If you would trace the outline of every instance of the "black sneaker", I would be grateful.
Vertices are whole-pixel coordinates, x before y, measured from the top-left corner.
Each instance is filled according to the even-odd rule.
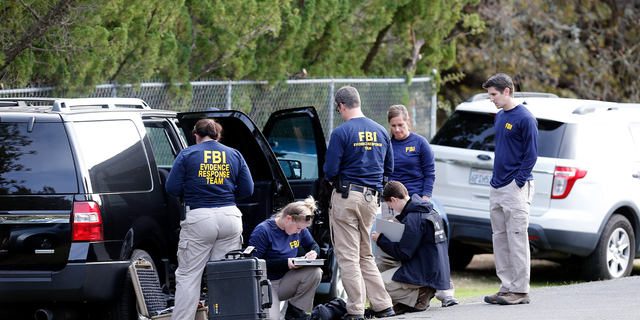
[[[396,315],[393,308],[391,307],[390,307],[380,311],[374,311],[370,308],[368,308],[365,312],[365,317],[370,318],[380,318],[391,317]]]
[[[364,315],[358,315],[346,314],[341,318],[344,320],[364,320]]]
[[[457,305],[459,304],[459,301],[456,299],[452,297],[448,297],[442,300],[442,307],[447,307]]]
[[[400,303],[396,303],[398,304],[394,305],[393,309],[396,315],[401,315],[405,313],[407,313],[423,311],[414,307],[411,307],[407,305]]]
[[[285,315],[285,319],[288,320],[295,320],[310,319],[310,315],[306,313],[302,310],[294,306],[290,303],[288,303],[288,306]]]

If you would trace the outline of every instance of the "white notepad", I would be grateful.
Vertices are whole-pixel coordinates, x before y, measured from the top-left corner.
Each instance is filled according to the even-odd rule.
[[[296,266],[320,266],[324,265],[324,263],[325,259],[313,259],[299,258],[295,258],[293,261],[293,265]]]
[[[404,232],[404,224],[396,222],[380,219],[376,219],[376,231],[379,233],[384,233],[385,237],[394,242],[400,241]],[[375,249],[375,259],[377,263],[381,263],[393,266],[399,266],[402,264],[394,258],[387,254],[380,248],[376,244]]]

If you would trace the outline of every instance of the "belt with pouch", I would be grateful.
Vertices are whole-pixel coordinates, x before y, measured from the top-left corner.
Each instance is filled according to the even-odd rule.
[[[350,190],[360,192],[366,194],[368,190],[374,196],[378,196],[379,194],[379,192],[377,190],[370,188],[360,186],[351,184],[350,186]]]

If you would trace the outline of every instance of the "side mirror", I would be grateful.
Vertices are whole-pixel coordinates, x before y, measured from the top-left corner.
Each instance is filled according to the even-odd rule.
[[[278,160],[279,163],[282,168],[285,175],[287,179],[301,179],[301,162],[297,160]]]

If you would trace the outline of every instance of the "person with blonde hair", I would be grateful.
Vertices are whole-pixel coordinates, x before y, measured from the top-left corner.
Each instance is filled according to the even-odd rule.
[[[390,125],[390,130],[392,134],[391,143],[393,149],[394,159],[394,169],[392,174],[388,179],[401,182],[407,189],[409,195],[417,194],[425,200],[430,202],[435,179],[435,175],[434,154],[428,141],[423,137],[410,131],[410,118],[407,110],[404,105],[392,105],[388,111],[388,121]],[[447,307],[459,304],[458,300],[454,298],[455,288],[451,281],[449,289],[441,290],[437,290],[436,294],[436,298],[441,301],[443,307]],[[398,221],[394,218],[400,214],[384,202],[381,205],[381,218],[387,220],[393,220]],[[383,272],[384,266],[379,266]]]
[[[312,223],[316,206],[315,200],[311,196],[303,201],[297,201],[289,204],[272,218],[264,221],[257,226],[252,233],[249,240],[249,245],[255,247],[255,257],[265,260],[267,267],[267,276],[272,285],[272,298],[273,304],[270,310],[270,320],[280,320],[280,301],[289,301],[285,315],[285,319],[307,319],[311,316],[305,312],[312,311],[315,291],[322,278],[322,271],[320,267],[314,266],[301,267],[293,265],[293,260],[297,257],[300,249],[305,251],[304,257],[308,259],[316,259],[319,253],[319,246],[315,241],[307,228]]]

